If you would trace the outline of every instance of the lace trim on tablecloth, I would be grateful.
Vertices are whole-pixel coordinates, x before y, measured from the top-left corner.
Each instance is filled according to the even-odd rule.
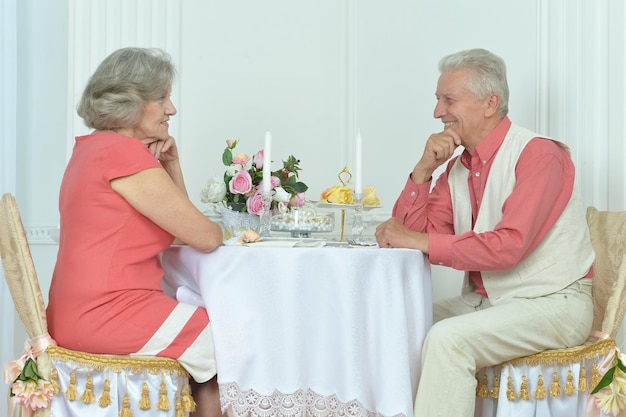
[[[242,391],[236,383],[220,384],[220,397],[223,413],[227,413],[231,417],[332,417],[405,417],[404,413],[391,416],[385,416],[379,413],[367,410],[363,405],[356,400],[352,400],[346,403],[341,402],[336,395],[324,396],[317,393],[310,389],[300,389],[292,393],[283,393],[276,391],[271,395],[262,395],[253,390]]]

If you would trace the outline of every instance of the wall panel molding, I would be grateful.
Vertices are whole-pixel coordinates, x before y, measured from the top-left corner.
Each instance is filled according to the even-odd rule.
[[[618,6],[616,1],[597,3],[592,4],[583,0],[538,0],[537,110],[537,131],[563,141],[571,147],[585,204],[594,205],[601,209],[612,207],[624,209],[624,192],[621,185],[624,180],[623,164],[616,164],[613,148],[618,147],[618,155],[623,156],[623,148],[620,137],[610,134],[615,128],[611,126],[609,109],[617,94],[623,103],[623,84],[618,91],[609,90],[609,82],[614,76],[609,65],[610,58],[620,47],[623,52],[624,41],[623,35],[616,46],[609,43],[609,34],[613,29],[610,21],[612,9]],[[619,183],[613,182],[614,175],[618,173]],[[623,24],[623,19],[613,25]],[[618,130],[623,132],[623,125]]]
[[[358,126],[358,110],[357,106],[358,98],[358,51],[357,0],[343,0],[342,55],[342,95],[342,105],[341,124],[342,138],[340,150],[341,154],[341,159],[346,166],[354,166],[354,154],[349,151],[354,149],[355,145]]]
[[[119,48],[131,46],[161,48],[169,53],[176,68],[180,71],[180,14],[181,0],[121,0],[101,2],[97,0],[68,0],[69,17],[68,60],[68,102],[66,155],[68,160],[71,154],[75,136],[85,134],[89,132],[75,112],[76,107],[88,78],[107,55]],[[170,129],[173,136],[178,137],[178,128],[174,123]],[[172,90],[178,91],[176,79]]]
[[[58,243],[58,235],[59,231],[58,227],[52,227],[44,226],[42,227],[25,227],[26,236],[28,241],[29,245],[54,245]]]

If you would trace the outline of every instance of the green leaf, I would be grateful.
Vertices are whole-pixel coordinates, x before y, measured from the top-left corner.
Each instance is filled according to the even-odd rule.
[[[616,352],[616,358],[617,366],[622,372],[626,373],[626,367],[623,363],[618,355],[620,354]]]
[[[590,394],[594,394],[606,387],[609,386],[613,379],[614,374],[616,367],[616,366],[610,368],[602,378],[598,384],[593,390]]]
[[[25,381],[30,380],[37,380],[42,379],[38,372],[38,369],[35,361],[30,357],[25,363],[21,373],[20,373],[16,379],[17,380]]]
[[[294,176],[289,176],[286,181],[284,181],[282,185],[284,189],[287,186],[293,186],[296,182],[296,177]]]
[[[233,157],[231,149],[227,148],[223,151],[222,160],[225,166],[230,166],[232,163]]]
[[[297,194],[298,193],[303,193],[307,191],[309,187],[305,184],[302,182],[296,182],[293,187]]]

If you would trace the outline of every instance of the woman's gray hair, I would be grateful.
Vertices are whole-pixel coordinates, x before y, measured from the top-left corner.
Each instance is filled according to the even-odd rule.
[[[130,47],[117,50],[105,58],[88,81],[77,109],[78,115],[83,119],[86,126],[99,130],[108,130],[133,127],[137,126],[142,118],[145,104],[163,96],[169,94],[176,71],[171,61],[169,54],[159,49]]]
[[[439,70],[441,73],[453,71],[461,69],[469,69],[470,73],[467,80],[467,88],[480,99],[484,99],[493,94],[500,96],[500,104],[497,112],[503,117],[508,114],[508,109],[509,91],[506,74],[506,65],[503,59],[496,55],[484,49],[470,49],[446,56],[439,61]]]

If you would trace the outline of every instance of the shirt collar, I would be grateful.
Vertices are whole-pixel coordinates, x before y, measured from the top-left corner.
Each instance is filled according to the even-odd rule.
[[[506,135],[512,123],[506,115],[497,126],[471,151],[465,149],[461,155],[461,161],[463,165],[469,169],[471,163],[472,157],[477,157],[481,161],[488,161],[492,159],[503,142]]]

